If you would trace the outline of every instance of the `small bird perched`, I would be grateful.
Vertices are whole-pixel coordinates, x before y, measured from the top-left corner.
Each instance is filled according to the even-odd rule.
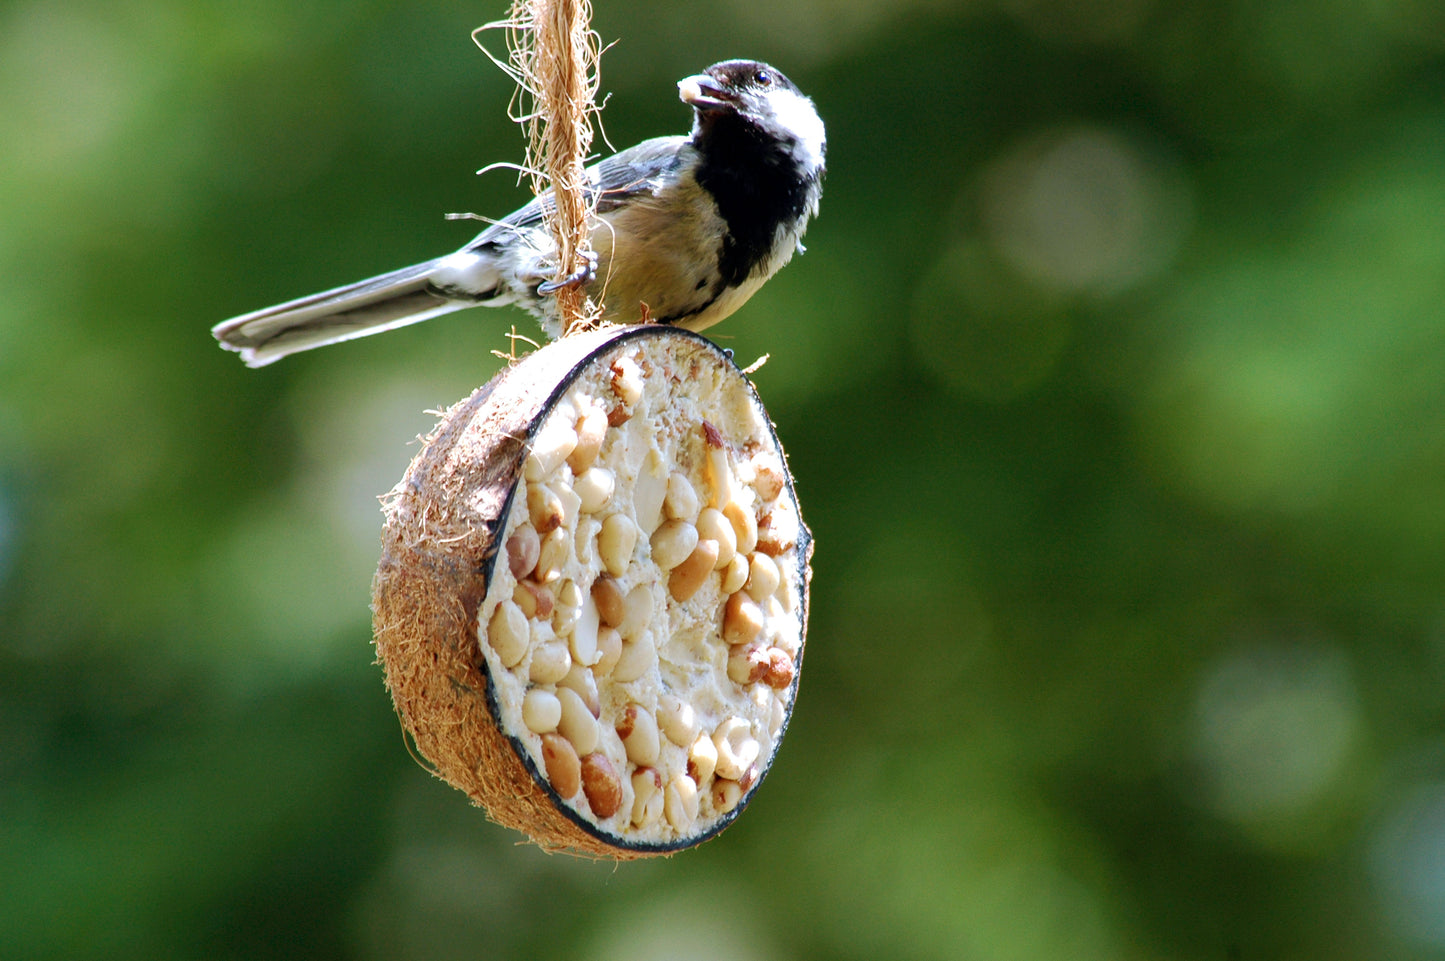
[[[467,307],[516,303],[537,316],[549,337],[562,334],[553,293],[565,285],[585,285],[588,295],[602,306],[604,320],[627,323],[644,319],[700,331],[733,313],[799,249],[809,218],[818,213],[824,167],[825,131],[813,104],[782,73],[762,62],[731,59],[679,82],[679,95],[695,112],[690,135],[650,139],[587,168],[598,216],[590,236],[596,265],[558,283],[554,240],[542,220],[548,192],[488,228],[458,252],[434,260],[228,320],[213,328],[214,336],[252,367],[264,366],[292,353],[403,326]]]

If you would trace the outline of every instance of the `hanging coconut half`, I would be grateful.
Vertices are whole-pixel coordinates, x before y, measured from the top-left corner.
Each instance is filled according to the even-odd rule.
[[[374,584],[375,641],[401,721],[438,774],[467,793],[499,822],[523,831],[546,847],[618,859],[675,852],[715,835],[743,810],[773,761],[796,698],[805,637],[811,547],[779,442],[752,385],[721,349],[694,333],[652,324],[571,335],[528,356],[447,412],[386,502],[382,557]]]

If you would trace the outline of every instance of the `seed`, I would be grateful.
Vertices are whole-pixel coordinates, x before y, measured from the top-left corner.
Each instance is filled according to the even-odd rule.
[[[623,646],[621,636],[616,629],[608,627],[600,627],[598,634],[598,660],[593,666],[594,676],[603,677],[608,676],[613,670],[621,657]]]
[[[524,475],[528,482],[539,482],[545,480],[572,452],[579,439],[574,429],[567,423],[552,417],[544,425],[534,438],[529,456],[524,467]]]
[[[513,593],[513,600],[528,619],[549,619],[555,606],[555,596],[550,588],[538,585],[530,581],[523,581],[518,583]]]
[[[582,516],[578,518],[574,540],[575,554],[577,561],[582,567],[590,569],[595,567],[594,554],[595,538],[601,528],[601,522],[596,518],[589,516]]]
[[[598,550],[600,558],[610,574],[620,576],[626,571],[632,559],[639,533],[637,526],[627,515],[615,513],[608,516],[603,522],[598,538]]]
[[[769,729],[770,733],[775,739],[782,729],[786,716],[786,708],[781,698],[774,697],[770,706]]]
[[[589,513],[596,513],[605,507],[612,499],[615,488],[615,477],[613,472],[603,467],[594,466],[582,473],[574,483],[574,489],[579,499],[580,510]]]
[[[566,739],[555,733],[542,734],[542,755],[548,779],[554,791],[561,797],[565,799],[575,796],[581,785],[581,765],[576,751]]]
[[[519,580],[531,573],[536,566],[539,554],[540,540],[536,530],[529,524],[523,524],[518,526],[506,544],[509,569],[515,579]]]
[[[699,734],[689,749],[687,768],[688,775],[698,784],[706,783],[709,778],[713,776],[718,759],[718,751],[713,738],[705,734]]]
[[[625,683],[636,680],[652,669],[656,662],[656,650],[650,633],[643,633],[635,639],[623,643],[620,657],[610,673],[614,681]]]
[[[539,554],[533,578],[540,584],[548,584],[556,579],[571,556],[572,541],[565,528],[559,527],[554,529],[541,538]]]
[[[515,602],[505,600],[497,605],[488,626],[487,637],[490,644],[504,666],[510,668],[520,663],[527,651],[530,639],[527,616]]]
[[[650,541],[652,559],[663,571],[669,571],[676,567],[692,553],[699,540],[697,529],[690,522],[679,520],[669,520],[657,528]]]
[[[557,697],[550,692],[539,688],[532,688],[524,696],[522,707],[523,720],[528,729],[539,734],[544,734],[555,730],[561,717],[561,704]]]
[[[539,646],[534,650],[529,668],[529,678],[534,684],[551,684],[561,680],[571,668],[571,658],[566,644],[559,640],[553,640]]]
[[[544,483],[528,483],[527,488],[527,504],[532,523],[539,535],[544,535],[562,526],[566,516],[566,512],[559,495]]]
[[[624,639],[633,639],[649,626],[654,612],[654,603],[650,588],[646,585],[638,585],[631,590],[625,600],[625,612],[623,620],[618,629]]]
[[[600,702],[598,690],[592,670],[579,664],[574,661],[566,676],[559,682],[560,686],[570,689],[580,697],[594,718],[600,715]]]
[[[611,364],[612,373],[611,388],[614,394],[629,408],[635,405],[641,397],[643,386],[642,374],[636,362],[628,357],[620,357]]]
[[[725,505],[734,502],[734,485],[726,447],[709,447],[705,463],[708,480],[712,491],[710,506],[721,509]]]
[[[747,556],[736,552],[724,569],[721,581],[720,589],[723,594],[732,594],[743,589],[750,570]]]
[[[720,724],[714,733],[712,739],[717,750],[716,775],[723,778],[738,780],[759,756],[761,746],[752,736],[750,726],[747,721],[739,717],[731,717]]]
[[[638,704],[630,704],[625,708],[616,730],[623,743],[628,759],[636,764],[643,765],[653,764],[657,761],[660,748],[660,742],[657,724],[652,714]]]
[[[595,580],[591,589],[591,597],[596,606],[601,624],[615,628],[622,623],[626,612],[624,597],[616,580],[606,575]]]
[[[594,815],[601,819],[609,818],[617,812],[622,803],[622,789],[620,780],[613,766],[606,756],[600,753],[590,753],[581,759],[581,776],[583,790]]]
[[[682,472],[674,472],[668,477],[663,509],[668,519],[691,521],[698,516],[699,502],[696,492],[688,478]]]
[[[657,448],[652,448],[647,451],[633,485],[633,516],[642,531],[650,535],[663,520],[663,511],[668,485],[667,466]]]
[[[775,556],[783,554],[792,549],[795,543],[794,538],[780,514],[785,513],[782,502],[758,521],[757,549],[763,553]]]
[[[664,810],[667,820],[676,830],[681,831],[691,826],[698,813],[698,798],[697,785],[688,775],[678,774],[669,781],[665,793]]]
[[[633,823],[640,826],[655,820],[657,814],[661,812],[663,798],[661,776],[654,767],[639,767],[633,773],[631,779],[634,795],[632,814]],[[648,807],[656,808],[650,813]],[[652,803],[655,798],[657,804]]]
[[[715,569],[723,569],[731,562],[736,553],[736,534],[731,524],[722,513],[714,508],[705,508],[699,514],[696,524],[700,538],[717,541],[719,548]]]
[[[758,533],[757,521],[750,510],[735,501],[727,503],[721,510],[734,527],[737,544],[737,549],[740,553],[749,554],[756,548]]]
[[[740,784],[735,780],[719,779],[714,783],[711,793],[711,798],[714,809],[720,814],[730,813],[737,805],[741,797],[742,791]]]
[[[795,667],[792,657],[785,651],[778,648],[774,648],[768,651],[768,665],[762,679],[765,684],[777,690],[787,689],[792,683],[795,673]]]
[[[670,694],[664,694],[659,698],[657,710],[657,720],[662,731],[671,742],[682,747],[688,747],[697,735],[697,726],[694,709],[690,703]]]
[[[558,731],[572,743],[580,755],[589,754],[597,748],[600,733],[597,721],[577,692],[567,687],[558,687],[556,695],[560,703],[560,715]]]
[[[727,673],[730,679],[740,685],[748,685],[762,679],[768,671],[770,662],[768,652],[760,647],[734,647],[727,661]]]
[[[785,483],[785,474],[780,463],[771,457],[761,457],[755,458],[755,472],[754,485],[760,499],[765,502],[774,501],[783,490]]]
[[[599,407],[590,404],[580,415],[576,424],[576,445],[566,459],[575,476],[580,475],[590,467],[600,451],[605,438],[605,433],[608,426],[608,415]]]
[[[751,555],[749,576],[744,589],[751,598],[761,604],[776,591],[781,579],[777,563],[767,554],[758,552]]]
[[[700,589],[714,569],[719,548],[718,542],[713,540],[700,540],[690,555],[680,564],[672,570],[669,579],[669,593],[679,603],[687,601]]]
[[[760,606],[743,592],[731,594],[725,607],[723,623],[723,635],[728,644],[733,645],[749,644],[757,638],[763,628],[763,615]]]

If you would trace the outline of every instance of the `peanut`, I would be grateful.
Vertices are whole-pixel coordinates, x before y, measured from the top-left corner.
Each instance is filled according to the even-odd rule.
[[[603,520],[603,527],[597,535],[597,552],[609,574],[618,577],[626,572],[637,543],[637,526],[627,514],[607,514],[607,519]]]
[[[721,580],[720,589],[723,594],[731,595],[743,589],[749,573],[749,564],[746,555],[735,553],[724,569]]]
[[[551,684],[561,680],[571,668],[571,658],[566,643],[554,639],[539,646],[534,650],[529,668],[529,678],[534,684]]]
[[[651,591],[646,584],[635,586],[625,598],[625,614],[622,622],[618,627],[619,633],[626,639],[634,638],[649,626],[654,612],[654,604]]]
[[[516,603],[504,600],[497,605],[488,626],[487,639],[503,665],[508,668],[514,667],[521,662],[529,647],[530,635],[526,615]]]
[[[643,388],[642,374],[636,362],[627,356],[614,361],[611,366],[612,373],[611,386],[612,392],[629,408],[635,406],[641,396]]]
[[[781,579],[779,568],[774,559],[765,553],[757,552],[750,556],[750,572],[744,589],[753,600],[761,604],[776,591]]]
[[[530,482],[540,482],[550,476],[573,451],[578,441],[577,433],[567,422],[550,417],[534,437],[531,450],[524,466],[524,478]]]
[[[730,679],[740,685],[747,685],[763,679],[769,668],[769,656],[766,649],[755,647],[734,647],[728,658],[727,673]]]
[[[623,798],[621,782],[612,764],[603,753],[590,753],[581,759],[581,776],[583,790],[594,815],[601,819],[609,818],[617,812],[621,806]]]
[[[758,535],[758,523],[751,511],[736,501],[730,501],[721,508],[724,515],[731,523],[735,531],[738,553],[749,554],[756,548]]]
[[[717,750],[717,762],[715,770],[718,777],[736,780],[740,778],[756,760],[760,752],[760,744],[752,737],[750,723],[739,717],[731,717],[720,724],[714,732],[712,739]]]
[[[687,765],[687,774],[698,784],[704,784],[714,773],[718,759],[717,747],[712,737],[704,733],[699,734],[689,749]]]
[[[575,692],[582,700],[594,718],[600,716],[600,700],[597,686],[592,670],[574,662],[568,673],[558,684]]]
[[[729,463],[728,453],[721,436],[711,425],[704,421],[704,431],[708,447],[705,463],[707,475],[712,494],[709,502],[710,506],[720,509],[735,499],[732,473]]]
[[[610,675],[614,681],[625,683],[636,680],[652,669],[657,660],[655,646],[650,633],[645,632],[634,639],[623,644],[621,654]]]
[[[555,730],[561,717],[561,705],[557,697],[550,692],[539,688],[529,689],[523,699],[522,710],[523,720],[528,729],[539,734],[545,734]]]
[[[601,627],[598,633],[598,661],[593,666],[595,676],[604,677],[611,673],[621,657],[623,646],[621,636],[616,629],[608,627]]]
[[[696,547],[684,561],[673,569],[669,577],[669,593],[679,603],[689,600],[703,585],[716,566],[716,559],[719,549],[718,541],[710,540],[699,540]]]
[[[671,694],[663,694],[659,699],[657,709],[657,720],[662,731],[671,742],[681,747],[687,747],[691,745],[697,733],[697,725],[694,708],[691,704]]]
[[[736,534],[731,524],[722,513],[714,508],[709,507],[701,511],[696,522],[699,538],[717,541],[719,548],[715,569],[723,569],[731,562],[736,553]]]
[[[539,584],[548,584],[556,580],[572,554],[572,541],[565,528],[559,527],[552,530],[541,538],[538,558],[533,579]]]
[[[711,793],[711,798],[714,810],[720,814],[729,813],[735,809],[741,797],[742,791],[740,784],[735,780],[719,779],[714,783]]]
[[[634,796],[632,815],[632,822],[640,826],[652,822],[661,811],[663,797],[661,776],[654,767],[639,767],[633,773],[631,779]]]
[[[616,580],[608,576],[600,576],[594,582],[591,589],[591,596],[598,612],[600,623],[608,627],[616,627],[622,623],[626,613],[624,597]]]
[[[723,622],[723,637],[729,645],[749,644],[757,638],[763,628],[763,615],[760,606],[744,593],[739,592],[730,596],[725,607]]]
[[[657,724],[652,714],[640,705],[630,703],[624,710],[616,729],[625,749],[628,759],[637,765],[649,765],[657,762],[660,748],[660,742]]]
[[[532,524],[539,535],[544,535],[562,526],[566,517],[565,507],[557,493],[545,484],[539,483],[527,483],[527,505]]]
[[[625,514],[615,513],[608,516],[603,522],[598,537],[598,553],[608,572],[614,576],[620,576],[626,571],[631,561],[639,534],[638,526]]]
[[[600,735],[598,723],[578,693],[570,688],[558,686],[556,695],[561,707],[558,730],[576,748],[579,755],[589,754],[597,748]]]
[[[783,513],[783,501],[758,521],[758,530],[757,549],[765,554],[777,556],[785,553],[793,548],[795,541],[789,527],[779,515]]]
[[[555,606],[555,596],[548,587],[538,585],[530,581],[523,581],[518,583],[513,593],[513,600],[528,619],[549,619]]]
[[[518,526],[507,542],[506,546],[509,569],[514,578],[520,580],[532,572],[536,566],[539,555],[540,539],[535,529],[528,522]]]
[[[685,774],[677,774],[669,782],[665,791],[664,812],[667,820],[679,833],[690,827],[698,815],[698,797],[697,784]]]
[[[576,751],[566,739],[555,733],[542,734],[542,755],[547,777],[553,789],[560,797],[567,799],[575,796],[581,785],[581,765]]]
[[[766,457],[760,456],[755,458],[754,485],[760,499],[765,502],[774,501],[782,491],[785,485],[785,475],[780,463],[770,456]]]
[[[664,571],[669,571],[676,567],[689,556],[697,545],[699,539],[697,529],[689,521],[669,520],[656,529],[650,540],[652,560]]]
[[[612,499],[615,489],[615,476],[612,471],[602,467],[591,467],[578,477],[574,485],[574,490],[579,499],[580,510],[589,513],[595,513],[603,509]]]
[[[599,407],[590,404],[580,413],[575,427],[576,445],[566,459],[575,476],[580,475],[590,467],[600,451],[608,424],[607,414]]]
[[[768,664],[762,678],[763,682],[768,686],[777,690],[787,689],[792,683],[795,673],[795,667],[792,657],[785,651],[778,648],[774,648],[767,652]]]
[[[695,489],[684,473],[674,472],[668,477],[663,506],[664,512],[669,519],[691,521],[698,517],[699,501]]]
[[[633,517],[643,532],[650,535],[663,520],[663,506],[665,501],[668,483],[667,466],[657,448],[650,448],[646,453],[633,485]]]

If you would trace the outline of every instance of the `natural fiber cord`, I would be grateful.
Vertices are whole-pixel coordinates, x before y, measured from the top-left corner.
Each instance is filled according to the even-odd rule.
[[[597,113],[597,69],[601,51],[598,35],[590,29],[590,0],[515,0],[506,20],[480,28],[507,30],[508,63],[499,63],[519,85],[512,117],[527,129],[528,151],[524,169],[531,175],[534,192],[540,196],[550,188],[555,199],[544,211],[558,250],[557,278],[559,282],[584,268],[590,248],[589,235],[595,215],[595,198],[587,188],[585,169],[593,137],[592,116]],[[590,302],[581,286],[567,286],[556,291],[564,334],[588,327],[600,314],[600,308]]]

